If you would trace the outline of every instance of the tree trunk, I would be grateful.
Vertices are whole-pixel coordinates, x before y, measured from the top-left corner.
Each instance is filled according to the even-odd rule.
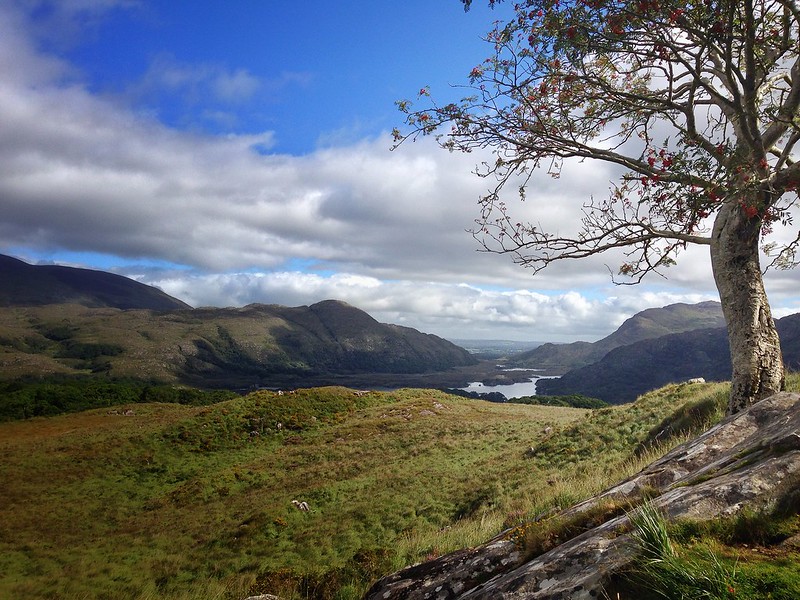
[[[727,414],[735,414],[761,399],[784,389],[784,369],[780,344],[763,283],[759,258],[759,242],[761,222],[758,218],[747,219],[739,203],[729,201],[719,210],[713,227],[711,247],[711,260],[714,276],[727,326],[732,364],[732,384]]]

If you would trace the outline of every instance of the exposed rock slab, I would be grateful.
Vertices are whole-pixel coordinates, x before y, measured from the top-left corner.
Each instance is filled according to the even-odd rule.
[[[511,541],[499,539],[477,548],[462,550],[431,561],[412,566],[381,580],[380,594],[367,597],[382,598],[436,598],[441,600],[461,597],[466,592],[493,577],[498,573],[507,571],[520,562],[522,556],[518,547]]]
[[[797,481],[800,474],[800,394],[779,393],[738,414],[727,418],[697,438],[679,446],[632,477],[597,496],[560,513],[563,518],[585,511],[610,498],[634,500],[641,497],[643,490],[655,496],[653,502],[671,518],[707,519],[735,513],[745,506],[768,505],[782,485]],[[461,551],[405,569],[378,581],[365,596],[365,600],[536,599],[563,599],[580,600],[601,597],[603,586],[610,574],[628,565],[636,552],[626,531],[628,517],[623,515],[609,520],[540,556],[527,560],[521,547],[512,540],[512,529],[481,546]]]

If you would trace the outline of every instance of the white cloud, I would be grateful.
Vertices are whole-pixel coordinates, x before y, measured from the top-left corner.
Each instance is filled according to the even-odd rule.
[[[344,300],[368,312],[378,320],[409,326],[453,339],[488,337],[507,339],[550,341],[596,340],[610,333],[632,314],[646,308],[680,302],[694,303],[715,298],[712,294],[651,291],[644,293],[637,289],[614,288],[615,295],[595,296],[576,291],[546,294],[529,290],[489,290],[474,285],[406,280],[388,281],[366,276],[343,273],[327,275],[296,272],[201,274],[180,273],[139,273],[138,279],[156,285],[167,293],[181,298],[195,306],[239,306],[256,302],[294,306],[311,304],[329,298]]]
[[[153,59],[148,70],[137,84],[130,89],[127,93],[142,96],[167,92],[173,94],[184,102],[196,103],[214,100],[230,104],[235,104],[249,100],[263,87],[263,82],[247,70],[242,68],[230,69],[221,64],[205,63],[185,63],[170,55],[163,54]]]
[[[547,340],[596,339],[607,334],[635,311],[676,301],[697,301],[715,297],[706,248],[688,250],[665,283],[657,278],[641,288],[612,287],[607,267],[615,271],[621,257],[605,256],[554,265],[534,278],[505,257],[480,252],[467,230],[478,213],[477,198],[492,183],[471,173],[482,156],[445,153],[429,138],[391,152],[389,135],[322,149],[301,157],[264,153],[272,144],[272,134],[212,136],[181,132],[91,93],[77,82],[67,65],[40,54],[20,32],[18,17],[0,6],[0,195],[3,205],[0,233],[5,248],[30,248],[40,252],[68,250],[170,262],[194,269],[169,273],[127,268],[122,270],[195,305],[242,305],[253,301],[297,305],[334,297],[345,300],[383,320],[457,338],[484,337]],[[566,164],[560,180],[537,176],[525,204],[514,204],[521,217],[565,233],[577,229],[582,201],[607,193],[611,171],[597,163]],[[213,89],[223,99],[245,98],[264,83],[243,70],[187,65],[167,60],[151,72],[152,81],[181,91]],[[775,307],[796,306],[797,274],[774,274]],[[286,83],[305,81],[303,77],[285,75]]]
[[[248,72],[244,69],[240,68],[230,72],[224,71],[217,74],[211,83],[216,96],[222,100],[235,103],[243,99],[248,99],[258,90],[261,85],[259,79]]]

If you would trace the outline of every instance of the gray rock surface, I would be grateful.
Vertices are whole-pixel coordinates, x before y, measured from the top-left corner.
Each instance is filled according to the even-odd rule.
[[[745,506],[766,507],[786,485],[796,485],[800,479],[800,394],[779,393],[727,418],[697,438],[679,446],[632,477],[597,496],[561,512],[559,516],[568,518],[596,507],[604,501],[637,501],[646,493],[669,518],[707,519],[734,514]],[[623,515],[612,518],[535,558],[527,560],[523,550],[514,540],[514,530],[507,531],[482,546],[461,551],[410,567],[379,580],[367,593],[364,600],[535,599],[579,600],[602,597],[602,589],[610,574],[630,564],[635,554],[635,548],[626,531],[628,517]]]

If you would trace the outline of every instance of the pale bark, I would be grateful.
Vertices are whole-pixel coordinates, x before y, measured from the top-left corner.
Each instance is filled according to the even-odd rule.
[[[784,369],[779,340],[764,287],[759,260],[759,236],[761,224],[760,219],[746,219],[739,202],[728,202],[720,210],[715,220],[711,243],[711,259],[714,276],[727,325],[732,365],[731,391],[727,414],[733,414],[772,394],[784,389]]]

